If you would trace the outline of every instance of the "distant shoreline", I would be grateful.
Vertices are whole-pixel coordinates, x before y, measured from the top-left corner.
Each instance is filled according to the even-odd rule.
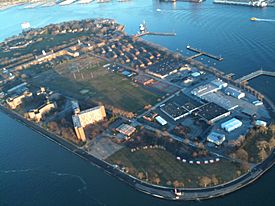
[[[37,7],[34,5],[37,4],[37,6],[45,6],[43,5],[47,6],[47,5],[51,6],[56,5],[55,2],[55,0],[18,0],[16,1],[12,1],[0,2],[0,11],[4,11],[13,7],[24,5],[28,5],[26,4],[32,5],[33,3],[33,7],[31,6],[28,8],[33,8]]]

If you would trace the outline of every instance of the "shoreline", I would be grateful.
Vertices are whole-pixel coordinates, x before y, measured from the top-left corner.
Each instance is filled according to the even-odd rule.
[[[71,152],[84,160],[88,161],[91,164],[103,170],[105,173],[117,178],[128,185],[137,190],[155,197],[162,198],[168,200],[200,200],[216,198],[236,191],[254,182],[259,178],[275,164],[275,149],[272,150],[264,161],[257,164],[248,170],[247,172],[236,178],[221,184],[214,186],[190,188],[176,188],[178,193],[174,191],[174,187],[157,185],[139,179],[135,176],[129,174],[123,170],[108,162],[103,159],[99,159],[85,151],[84,148],[65,138],[60,135],[57,135],[45,127],[32,121],[30,121],[17,111],[11,109],[3,104],[0,103],[0,109],[11,118],[23,124],[29,128],[45,137],[49,140],[56,143],[66,150]],[[187,63],[210,73],[221,79],[229,82],[239,88],[241,87],[241,83],[233,79],[228,79],[223,72],[214,67],[208,66],[196,60],[188,59]],[[160,45],[138,37],[135,41],[142,42],[150,47],[156,48],[166,54],[186,61],[186,57],[182,54],[171,50]],[[274,103],[268,99],[264,99],[265,106],[271,115],[274,115]],[[248,85],[243,87],[243,89],[251,93],[251,90],[258,94],[258,92]],[[98,56],[95,52],[93,55]],[[106,58],[97,56],[99,58]],[[125,33],[126,36],[130,36]]]
[[[71,152],[81,158],[87,161],[91,164],[103,170],[107,174],[112,176],[127,184],[133,188],[139,191],[152,196],[168,200],[201,200],[210,199],[226,195],[236,191],[254,182],[259,178],[275,164],[275,151],[274,149],[268,157],[262,162],[258,164],[254,167],[248,172],[238,178],[226,183],[211,187],[201,188],[176,188],[184,195],[176,196],[173,192],[173,188],[155,185],[142,181],[114,167],[114,166],[103,160],[98,159],[95,157],[89,154],[69,141],[62,138],[41,127],[34,123],[27,120],[16,112],[10,110],[1,104],[0,105],[0,110],[8,116],[26,126],[36,132],[42,135],[51,141],[56,143],[64,149]]]

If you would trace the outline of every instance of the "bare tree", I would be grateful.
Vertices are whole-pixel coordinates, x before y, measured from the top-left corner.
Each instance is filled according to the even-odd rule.
[[[204,176],[200,178],[199,181],[199,185],[202,187],[206,187],[211,184],[211,179],[209,177],[205,176]]]

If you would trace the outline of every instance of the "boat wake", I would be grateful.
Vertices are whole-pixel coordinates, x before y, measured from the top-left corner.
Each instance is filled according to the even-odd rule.
[[[85,180],[80,176],[72,174],[66,173],[61,173],[54,171],[50,173],[57,176],[62,176],[74,178],[78,179],[82,183],[82,187],[78,189],[78,192],[81,192],[87,189],[87,184]]]
[[[0,170],[0,176],[1,174],[3,175],[20,174],[20,173],[24,174],[33,172],[41,174],[48,175],[56,176],[66,178],[76,179],[80,181],[82,186],[76,190],[80,193],[81,193],[86,190],[87,190],[87,183],[81,176],[73,174],[67,173],[63,173],[55,171],[47,171],[43,170],[40,168],[27,168],[25,169],[16,169],[4,170]],[[89,194],[88,198],[96,205],[101,206],[105,206],[107,205]]]
[[[77,179],[81,182],[82,186],[82,187],[78,189],[78,192],[81,192],[87,189],[87,184],[85,180],[80,176],[72,174],[66,173],[62,173],[54,171],[50,172],[47,172],[48,174],[53,175],[60,176],[64,176],[72,178],[76,178]],[[38,168],[27,168],[25,169],[18,169],[4,170],[0,170],[0,174],[12,174],[25,173],[36,172],[41,173],[39,174],[46,172]]]
[[[37,170],[37,168],[28,168],[26,169],[20,169],[6,170],[0,170],[0,173],[4,174],[19,173],[26,173],[31,172]]]
[[[265,19],[255,18],[255,21],[268,22],[275,22],[275,19]]]

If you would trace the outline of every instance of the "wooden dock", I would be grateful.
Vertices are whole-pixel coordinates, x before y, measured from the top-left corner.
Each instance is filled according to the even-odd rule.
[[[256,71],[251,73],[240,78],[235,80],[236,82],[240,83],[246,81],[248,81],[261,75],[270,76],[275,77],[275,72],[271,71],[258,70]]]
[[[187,58],[187,60],[190,60],[198,57],[203,55],[208,57],[219,61],[223,61],[223,58],[218,56],[216,56],[207,52],[199,50],[200,49],[192,48],[191,46],[187,46],[187,49],[191,51],[198,53],[194,55]]]
[[[165,36],[176,36],[176,33],[162,32],[145,32],[143,33],[134,35],[136,36],[134,37],[139,37],[149,35]]]

